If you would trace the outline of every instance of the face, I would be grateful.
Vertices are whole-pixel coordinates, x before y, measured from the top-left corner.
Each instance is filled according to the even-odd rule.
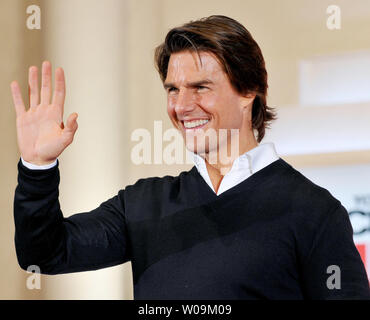
[[[239,129],[239,139],[250,136],[251,129],[251,108],[255,95],[243,96],[236,92],[215,56],[208,52],[200,52],[199,56],[196,52],[184,51],[170,55],[167,76],[164,83],[167,94],[167,112],[174,126],[179,129],[183,136],[187,147],[191,151],[200,154],[206,154],[212,151],[217,151],[221,148],[226,147],[231,143],[230,135],[220,137],[218,129]],[[212,131],[217,133],[217,142],[205,139],[205,135]],[[198,143],[201,141],[209,141],[206,143]],[[232,130],[223,130],[229,133]]]

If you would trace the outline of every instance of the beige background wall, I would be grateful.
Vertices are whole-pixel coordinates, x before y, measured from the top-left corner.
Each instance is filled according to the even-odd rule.
[[[10,93],[10,82],[14,79],[18,79],[23,89],[23,94],[27,92],[26,87],[27,79],[24,75],[28,65],[39,63],[41,59],[41,34],[32,32],[25,27],[26,7],[30,4],[39,4],[39,1],[2,0],[0,4],[0,39],[1,43],[0,58],[0,148],[1,152],[0,163],[1,176],[0,183],[0,206],[1,210],[0,223],[0,299],[31,298],[37,299],[42,297],[42,292],[38,291],[33,292],[26,289],[26,280],[28,275],[17,266],[14,244],[13,199],[16,185],[17,163],[19,158],[16,140],[15,121],[15,116]]]
[[[136,128],[146,128],[153,132],[153,120],[164,120],[163,129],[172,127],[166,117],[166,97],[153,63],[154,47],[160,43],[170,28],[194,19],[213,14],[229,15],[244,24],[260,45],[265,57],[269,74],[269,104],[279,108],[296,108],[298,101],[298,83],[297,66],[299,60],[312,55],[370,49],[368,31],[370,27],[370,3],[366,0],[336,0],[342,11],[342,30],[331,31],[326,28],[326,8],[333,1],[321,0],[265,0],[261,1],[169,0],[42,0],[38,1],[2,0],[0,4],[0,71],[0,138],[1,156],[0,205],[2,213],[0,217],[0,299],[132,299],[132,285],[130,264],[92,272],[57,276],[42,276],[42,289],[30,291],[25,288],[26,273],[19,268],[16,261],[13,242],[14,230],[12,212],[12,200],[16,183],[16,164],[19,158],[16,144],[15,119],[9,88],[12,79],[19,80],[26,95],[27,68],[32,64],[40,66],[44,59],[51,60],[54,69],[61,65],[66,72],[67,92],[65,110],[66,116],[75,111],[79,114],[79,128],[73,143],[60,158],[61,181],[60,190],[61,207],[65,215],[92,210],[103,201],[116,194],[118,190],[142,177],[177,173],[190,165],[133,165],[130,160],[131,147],[130,134]],[[346,163],[370,163],[369,149],[337,155],[291,156],[286,158],[295,166]],[[39,4],[42,11],[42,30],[27,30],[25,23],[28,4]],[[354,126],[356,114],[348,122]]]

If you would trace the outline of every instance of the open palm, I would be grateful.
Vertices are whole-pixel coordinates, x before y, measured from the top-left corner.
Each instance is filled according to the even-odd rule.
[[[66,127],[63,123],[65,93],[65,81],[63,69],[58,67],[55,72],[55,80],[54,91],[51,103],[51,62],[45,61],[42,66],[42,77],[40,95],[38,87],[38,70],[34,66],[29,69],[29,78],[28,76],[30,99],[30,106],[27,112],[23,101],[18,83],[14,80],[11,84],[11,88],[16,114],[16,121],[18,145],[22,158],[26,161],[38,165],[48,164],[53,162],[73,140],[74,135],[77,129],[77,113],[72,113],[67,120]]]

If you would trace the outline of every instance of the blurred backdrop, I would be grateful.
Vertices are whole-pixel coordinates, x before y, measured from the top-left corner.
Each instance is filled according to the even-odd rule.
[[[74,142],[60,157],[61,182],[60,187],[60,203],[65,216],[91,210],[126,186],[141,178],[150,176],[177,175],[180,171],[189,169],[192,165],[145,164],[136,166],[131,160],[130,154],[135,142],[131,141],[131,133],[138,128],[144,128],[153,133],[154,120],[163,120],[163,130],[171,128],[166,112],[166,96],[153,62],[154,48],[163,41],[169,29],[189,21],[214,14],[227,15],[241,22],[251,33],[260,46],[265,57],[269,79],[268,104],[277,108],[278,118],[262,142],[272,141],[282,157],[312,180],[327,189],[340,200],[350,213],[356,243],[369,273],[370,265],[370,2],[366,0],[201,0],[0,0],[0,7],[0,148],[1,152],[0,209],[0,299],[132,299],[132,276],[130,263],[92,272],[53,276],[41,275],[41,289],[27,290],[26,281],[30,275],[18,267],[14,245],[13,200],[19,156],[16,140],[15,117],[9,86],[12,79],[20,82],[26,102],[28,66],[35,65],[40,68],[43,60],[50,60],[54,69],[59,66],[64,67],[67,85],[65,116],[77,111],[79,127]],[[30,15],[26,10],[32,4],[41,9],[41,29],[29,29],[26,22]]]

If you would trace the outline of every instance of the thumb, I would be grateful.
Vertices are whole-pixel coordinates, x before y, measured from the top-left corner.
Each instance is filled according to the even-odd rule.
[[[78,114],[74,112],[68,117],[66,125],[63,130],[63,135],[67,142],[70,143],[72,142],[73,138],[74,135],[78,127],[77,119],[78,115]]]
[[[76,131],[78,126],[77,122],[78,114],[74,112],[68,117],[66,127],[69,131],[74,132]]]

